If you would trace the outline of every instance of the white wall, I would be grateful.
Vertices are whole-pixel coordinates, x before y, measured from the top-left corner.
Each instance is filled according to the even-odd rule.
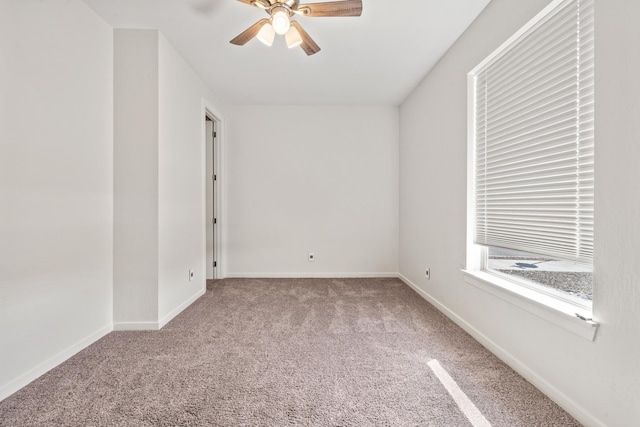
[[[270,107],[233,107],[226,110],[226,191],[226,237],[224,275],[229,276],[359,276],[394,274],[398,272],[398,109],[394,107]],[[315,252],[316,262],[307,261],[307,252]]]
[[[158,56],[158,32],[153,30],[114,30],[114,86],[115,92],[114,149],[114,321],[118,324],[138,324],[141,329],[158,321],[158,177],[159,171]]]
[[[164,324],[206,291],[205,251],[206,245],[206,209],[205,186],[206,177],[205,144],[205,104],[214,105],[214,96],[161,33],[159,39],[159,232],[159,323]],[[189,269],[194,269],[194,279],[190,282],[188,276]]]
[[[212,105],[213,96],[189,66],[164,37],[156,30],[119,30],[115,31],[115,217],[114,320],[116,329],[158,329],[205,292],[205,162],[204,105]],[[189,280],[189,269],[195,272],[194,280]]]
[[[583,382],[571,386],[578,388],[583,385],[596,393],[581,390],[580,399],[610,426],[628,426],[640,421],[640,288],[639,284],[640,270],[640,134],[640,82],[637,77],[640,66],[640,27],[637,22],[640,12],[640,2],[623,0],[596,1],[596,215],[594,317],[602,323],[596,345],[589,350],[581,367],[587,374]]]
[[[113,98],[113,31],[85,5],[77,0],[22,0],[0,2],[0,153],[0,400],[111,330],[112,318],[112,300]]]
[[[470,70],[548,4],[548,0],[513,1],[493,0],[485,10],[401,107],[400,189],[400,271],[405,278],[441,305],[448,314],[588,426],[605,425],[610,427],[635,425],[640,417],[638,398],[640,394],[640,299],[638,249],[640,238],[640,170],[638,160],[640,156],[640,96],[636,70],[640,65],[640,51],[637,47],[640,31],[634,20],[640,15],[640,3],[622,0],[596,2],[596,97],[596,243],[594,317],[601,324],[595,342],[589,342],[465,283],[460,270],[465,264],[467,110],[466,75]],[[424,266],[431,266],[432,280],[424,279]]]

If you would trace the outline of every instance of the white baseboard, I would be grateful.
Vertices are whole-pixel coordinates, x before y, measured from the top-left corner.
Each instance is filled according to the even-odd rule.
[[[347,273],[341,272],[343,273],[227,273],[224,278],[301,278],[380,278],[398,278],[398,273]]]
[[[0,386],[0,402],[27,385],[42,375],[59,365],[112,331],[113,327],[109,324],[77,342],[34,368],[8,383]]]
[[[160,320],[158,329],[161,329],[163,327],[184,310],[192,304],[199,298],[206,293],[206,287],[197,292],[197,293],[181,304],[168,314],[161,319]]]
[[[114,322],[114,331],[158,331],[184,310],[192,304],[206,292],[206,288],[203,288],[194,295],[181,304],[157,322]]]
[[[155,331],[160,329],[159,322],[114,322],[113,331]]]
[[[588,411],[574,401],[532,370],[522,362],[479,331],[439,301],[413,283],[407,278],[401,274],[397,277],[410,287],[423,298],[435,307],[468,333],[475,339],[491,352],[517,372],[581,423],[587,427],[607,427],[604,423],[599,420]]]

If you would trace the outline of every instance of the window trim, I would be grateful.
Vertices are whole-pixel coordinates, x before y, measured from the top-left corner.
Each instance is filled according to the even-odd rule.
[[[599,323],[592,320],[592,309],[585,305],[574,303],[564,298],[557,298],[549,294],[519,283],[518,279],[508,278],[486,270],[486,253],[481,246],[474,243],[475,220],[473,215],[475,203],[474,184],[475,146],[474,142],[475,134],[475,75],[472,70],[467,76],[467,201],[467,250],[466,269],[462,270],[465,282],[488,293],[589,341],[595,340]],[[537,15],[477,66],[473,70],[479,68],[498,55],[508,46],[516,41],[525,33],[543,19],[566,0],[554,0]]]
[[[526,311],[536,316],[552,323],[580,337],[594,342],[599,323],[590,319],[591,313],[573,304],[515,283],[511,281],[480,270],[462,270],[465,282]],[[577,314],[583,316],[586,320],[580,319]]]

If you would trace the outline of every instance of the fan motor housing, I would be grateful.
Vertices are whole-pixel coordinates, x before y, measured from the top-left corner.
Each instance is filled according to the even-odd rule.
[[[250,3],[255,6],[255,5],[259,4],[261,8],[265,9],[268,11],[276,7],[282,7],[286,8],[290,10],[294,10],[298,8],[299,4],[299,0],[254,0]]]
[[[273,5],[271,6],[277,6],[282,5],[286,7],[291,10],[292,9],[294,10],[298,8],[299,4],[299,0],[287,0],[285,1],[271,1],[269,2]]]

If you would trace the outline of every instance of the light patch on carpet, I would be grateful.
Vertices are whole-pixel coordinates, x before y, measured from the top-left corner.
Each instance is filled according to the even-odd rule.
[[[441,365],[437,360],[434,359],[427,363],[428,365],[454,400],[458,406],[474,427],[491,427],[491,425],[470,399],[467,396],[459,387],[455,381]]]

